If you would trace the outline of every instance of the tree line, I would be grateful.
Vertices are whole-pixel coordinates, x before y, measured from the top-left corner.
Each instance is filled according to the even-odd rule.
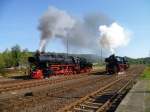
[[[149,67],[150,63],[150,57],[147,57],[143,58],[139,58],[135,59],[131,58],[127,58],[128,62],[131,64],[139,64],[148,65]]]
[[[20,46],[18,45],[13,46],[11,49],[6,49],[5,51],[0,53],[0,68],[8,68],[12,67],[25,66],[28,64],[28,57],[33,55],[32,54],[32,53],[28,51],[28,49],[21,50]]]
[[[14,46],[10,49],[6,49],[5,51],[0,53],[0,69],[3,68],[20,67],[18,66],[25,67],[27,64],[28,66],[28,57],[33,55],[34,53],[27,50],[29,49],[23,49],[22,51],[19,45],[16,45]],[[141,64],[150,65],[150,59],[149,57],[145,58],[132,59],[132,58],[127,57],[127,61],[128,60],[130,64]],[[87,59],[92,60],[90,61],[94,63],[99,61],[96,55],[96,58],[94,55],[84,54],[86,55],[80,54],[81,55],[77,54],[80,56],[86,57]]]

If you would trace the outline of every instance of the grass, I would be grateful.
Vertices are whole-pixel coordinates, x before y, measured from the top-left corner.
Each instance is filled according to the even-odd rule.
[[[143,79],[150,79],[150,66],[148,66],[148,68],[147,66],[143,72],[143,75],[140,77]]]
[[[102,66],[97,65],[95,66],[94,64],[93,69],[94,70],[104,70],[105,68],[105,66],[100,65]]]
[[[16,76],[21,75],[22,76],[25,72],[25,70],[23,69],[14,69],[10,70],[6,69],[0,69],[0,76],[6,77],[10,77],[14,76],[18,75]]]

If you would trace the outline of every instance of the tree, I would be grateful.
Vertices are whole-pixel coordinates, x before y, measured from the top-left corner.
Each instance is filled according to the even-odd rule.
[[[19,61],[22,66],[26,66],[28,63],[28,57],[32,56],[32,53],[29,52],[28,49],[24,49],[21,53],[20,60]]]
[[[13,66],[15,67],[19,66],[19,62],[21,54],[21,50],[19,45],[16,45],[12,47],[11,50],[12,57],[13,61]]]
[[[11,53],[11,50],[10,52],[7,48],[2,54],[2,57],[4,61],[4,67],[11,67],[13,65],[13,61]]]
[[[5,67],[5,63],[2,53],[0,53],[0,69]]]

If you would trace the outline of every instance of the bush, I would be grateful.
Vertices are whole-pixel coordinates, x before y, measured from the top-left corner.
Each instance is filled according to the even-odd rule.
[[[150,79],[150,67],[148,67],[150,66],[146,67],[143,73],[142,78],[146,79]]]

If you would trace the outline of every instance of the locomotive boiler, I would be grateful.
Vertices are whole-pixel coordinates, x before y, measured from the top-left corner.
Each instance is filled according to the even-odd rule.
[[[84,58],[72,56],[67,56],[58,54],[54,54],[44,53],[37,52],[33,57],[29,57],[28,59],[29,65],[30,63],[30,68],[29,73],[31,78],[38,79],[40,79],[52,76],[53,75],[67,75],[83,73],[90,72],[92,69],[92,63],[88,61]]]

